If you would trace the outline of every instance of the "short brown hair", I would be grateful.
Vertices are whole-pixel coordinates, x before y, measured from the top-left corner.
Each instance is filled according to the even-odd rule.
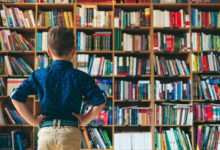
[[[47,38],[48,47],[54,55],[62,57],[61,56],[67,55],[73,50],[74,44],[74,36],[72,31],[66,28],[62,27],[54,27],[50,29],[48,33]]]

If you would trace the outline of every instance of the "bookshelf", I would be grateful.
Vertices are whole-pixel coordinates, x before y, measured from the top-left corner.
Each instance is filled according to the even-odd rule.
[[[69,27],[73,32],[76,38],[77,36],[77,31],[93,33],[99,31],[112,32],[111,41],[112,49],[107,51],[100,50],[92,51],[94,50],[86,51],[77,51],[72,61],[75,69],[77,65],[76,58],[76,54],[87,54],[91,55],[95,54],[98,56],[104,56],[112,60],[113,66],[113,70],[114,72],[114,56],[134,56],[146,58],[152,60],[150,66],[150,74],[133,76],[125,75],[117,75],[113,73],[112,75],[94,76],[92,78],[103,78],[112,79],[112,87],[113,95],[108,97],[108,101],[112,102],[112,110],[117,106],[128,106],[133,105],[150,107],[152,112],[151,124],[140,126],[115,125],[114,116],[114,112],[113,110],[112,125],[97,126],[102,128],[106,128],[113,146],[112,150],[114,149],[114,133],[133,131],[131,132],[140,131],[147,131],[152,133],[152,148],[155,149],[155,128],[160,129],[167,129],[171,127],[179,127],[191,133],[191,139],[192,149],[196,149],[195,132],[197,126],[209,122],[201,121],[196,121],[193,119],[192,125],[167,125],[165,124],[159,125],[155,123],[155,104],[171,103],[176,104],[191,104],[193,108],[195,103],[202,103],[213,102],[200,99],[194,99],[193,92],[194,82],[193,82],[197,75],[204,74],[213,74],[219,77],[220,71],[209,72],[197,71],[192,71],[192,54],[206,54],[211,52],[203,51],[196,51],[191,49],[188,51],[154,51],[154,33],[160,32],[167,34],[173,34],[190,33],[190,44],[192,49],[192,32],[219,33],[220,29],[219,27],[214,28],[192,27],[191,24],[191,8],[196,8],[204,10],[219,10],[220,4],[217,3],[213,4],[205,3],[207,4],[196,4],[184,3],[168,4],[152,3],[152,0],[149,3],[117,3],[114,1],[103,3],[77,3],[79,2],[65,4],[47,3],[1,3],[1,5],[18,7],[22,10],[33,9],[36,26],[34,27],[20,28],[0,27],[0,30],[11,30],[25,35],[25,37],[34,39],[35,47],[34,51],[23,51],[13,52],[0,50],[0,56],[10,55],[11,56],[20,56],[25,59],[31,67],[35,70],[37,69],[36,58],[39,54],[45,54],[45,51],[36,51],[37,33],[47,31],[51,28],[49,27],[42,27],[37,26],[38,18],[38,13],[40,10],[45,11],[50,11],[54,9],[71,11],[73,15],[73,27]],[[144,80],[150,81],[150,100],[132,101],[115,99],[115,82],[120,80],[127,80],[131,81]],[[111,27],[77,27],[76,23],[77,7],[80,6],[95,6],[101,10],[105,10],[112,11],[113,16],[112,25]],[[155,93],[154,89],[156,89],[155,80],[166,81],[191,81],[191,100],[184,99],[173,101],[163,99],[157,100],[155,98]],[[127,10],[137,10],[145,8],[149,8],[150,12],[150,25],[145,27],[123,27],[125,28],[118,27],[114,27],[114,16],[116,8],[119,8]],[[123,51],[115,50],[115,35],[116,29],[121,29],[123,33],[147,33],[149,36],[149,48],[144,51]],[[153,27],[153,10],[178,10],[183,9],[184,12],[189,15],[189,19],[190,25],[187,27]],[[189,69],[190,73],[189,75],[178,75],[172,76],[156,75],[155,71],[154,56],[163,56],[167,58],[176,58],[183,59],[186,63]],[[35,132],[36,128],[29,125],[13,125],[5,124],[0,126],[0,132],[5,130],[9,131],[18,128],[27,133],[31,143],[30,149],[35,149]],[[35,116],[41,113],[39,102],[35,96],[30,96],[28,99],[28,103]],[[29,77],[29,75],[20,76],[12,75],[14,76],[0,75],[5,83],[6,83],[7,78]],[[0,101],[10,101],[9,97],[5,96],[0,96]],[[74,42],[77,44],[77,37]],[[220,101],[213,101],[218,104]],[[218,51],[212,53],[220,53]]]

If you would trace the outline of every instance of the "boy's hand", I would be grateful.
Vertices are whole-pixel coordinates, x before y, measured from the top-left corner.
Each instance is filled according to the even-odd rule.
[[[35,126],[39,126],[43,120],[46,116],[44,114],[44,117],[41,113],[41,115],[36,116],[33,124],[31,125]]]
[[[72,111],[72,115],[76,117],[78,120],[80,124],[80,126],[86,126],[87,124],[84,119],[83,115],[80,113],[79,115],[73,112]]]

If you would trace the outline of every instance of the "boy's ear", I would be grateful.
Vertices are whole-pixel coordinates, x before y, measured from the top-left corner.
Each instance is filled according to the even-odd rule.
[[[51,57],[52,57],[51,51],[50,51],[48,47],[47,52],[48,56]]]

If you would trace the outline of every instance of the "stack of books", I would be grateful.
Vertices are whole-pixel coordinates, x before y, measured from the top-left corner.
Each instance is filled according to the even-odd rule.
[[[220,49],[219,43],[220,39],[220,35],[210,34],[205,33],[201,32],[192,32],[192,50],[195,51],[219,51]]]
[[[151,62],[150,64],[150,59],[143,58],[139,58],[135,56],[114,56],[114,74],[117,75],[129,75],[133,76],[138,75],[149,75],[150,73],[150,68]]]
[[[64,10],[59,11],[56,9],[52,11],[43,11],[39,12],[38,21],[38,26],[47,27],[61,26],[62,27],[72,27],[74,26],[73,21],[73,15],[71,11],[62,11]]]
[[[220,104],[204,103],[195,103],[194,106],[194,117],[195,121],[203,121],[201,122],[208,121],[212,121],[217,122],[215,121],[220,121]]]
[[[7,70],[7,75],[31,75],[31,74],[33,71],[33,69],[27,64],[28,63],[21,58],[19,57],[8,56],[4,56],[6,66],[5,64],[5,66],[6,72]]]
[[[190,134],[186,133],[183,129],[182,131],[179,127],[177,128],[163,129],[158,131],[157,127],[155,133],[155,148],[158,149],[164,149],[162,148],[169,149],[176,149],[174,150],[181,149],[192,150],[192,147],[190,139]]]
[[[112,143],[110,139],[110,137],[106,129],[94,128],[88,128],[82,127],[83,131],[82,136],[82,147],[80,148],[87,149],[111,149],[112,147]]]
[[[169,52],[176,51],[174,52],[183,51],[190,51],[191,46],[190,45],[190,35],[189,33],[175,34],[169,34],[158,32],[156,33],[154,33],[154,45],[153,49],[156,51],[164,51]]]
[[[220,11],[213,11],[201,10],[197,8],[191,8],[191,23],[192,27],[198,27],[213,28],[220,27],[220,20],[218,19],[220,15]]]
[[[142,125],[140,126],[150,125],[151,123],[152,116],[152,112],[150,107],[139,107],[135,106],[123,107],[115,106],[114,113],[114,124],[117,125],[126,125],[133,126]]]
[[[113,73],[113,69],[112,71],[113,66],[112,65],[112,61],[109,59],[102,56],[103,57],[98,57],[95,55],[94,55],[90,57],[89,56],[88,54],[78,54],[77,57],[77,69],[78,69],[87,73],[92,76],[108,75],[112,75]]]
[[[193,119],[193,115],[192,108],[191,104],[178,104],[168,103],[164,103],[162,104],[155,104],[155,124],[160,125],[164,124],[171,125],[192,125]]]
[[[113,18],[112,20],[113,16],[112,11],[110,11],[98,10],[97,6],[95,5],[80,5],[82,6],[77,6],[76,22],[76,26],[79,27],[110,27],[112,26]]]
[[[92,34],[88,34],[85,32],[78,31],[77,34],[77,50],[80,51],[85,51],[85,50],[89,51],[93,50],[94,51],[108,51],[112,50],[112,33],[110,32],[96,32]]]
[[[3,30],[1,31],[0,32],[0,51],[27,51],[34,50],[34,44],[26,39],[22,34],[18,34],[16,31],[12,31],[12,32],[9,30]]]
[[[177,28],[182,27],[188,27],[190,26],[189,21],[189,15],[184,12],[183,9],[178,10],[180,11],[161,10],[153,10],[153,22],[154,20],[153,25],[155,27],[179,27]]]
[[[185,81],[174,81],[164,82],[159,80],[155,80],[155,90],[154,88],[155,98],[157,100],[191,100],[191,82],[189,81],[183,82]]]
[[[115,80],[115,89],[114,87],[115,93],[115,99],[118,100],[127,100],[131,101],[146,100],[150,100],[150,81],[148,80],[140,80],[135,82],[123,80]]]
[[[114,150],[120,150],[124,149],[129,150],[152,150],[152,133],[150,132],[120,132],[118,133],[114,133]]]
[[[46,54],[42,54],[44,55],[37,55],[36,61],[37,69],[46,68],[51,66],[53,62],[52,58],[51,58]]]
[[[186,75],[190,75],[190,72],[185,61],[186,60],[175,59],[177,58],[173,59],[168,59],[162,56],[155,56],[154,59],[154,66],[156,75],[166,75],[171,76]]]
[[[95,82],[100,88],[102,90],[106,93],[107,96],[112,96],[113,95],[112,84],[112,79],[95,79]]]
[[[47,43],[47,36],[48,32],[38,32],[37,35],[37,45],[36,50],[39,51],[47,51],[48,46]]]
[[[29,27],[35,27],[35,19],[33,10],[20,10],[20,9],[16,7],[12,7],[8,8],[4,5],[0,5],[0,11],[1,17],[0,26],[7,27],[22,27],[20,28]]]
[[[13,90],[13,89],[18,88],[21,83],[24,83],[22,82],[26,79],[24,78],[7,78],[7,95],[10,96]]]
[[[192,71],[198,71],[211,72],[220,71],[220,53],[212,53],[212,52],[207,54],[199,53],[193,53],[192,56]]]
[[[130,11],[124,10],[120,8],[116,7],[115,9],[114,22],[114,27],[131,28],[142,27],[146,27],[150,26],[150,8],[139,9],[139,11]]]

